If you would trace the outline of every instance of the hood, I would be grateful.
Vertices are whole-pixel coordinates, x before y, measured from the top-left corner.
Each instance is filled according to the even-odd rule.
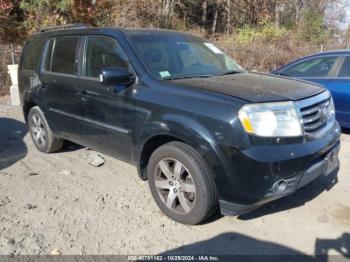
[[[325,90],[322,86],[312,83],[300,80],[266,74],[245,72],[236,74],[206,78],[192,78],[172,80],[170,82],[184,87],[202,89],[235,97],[256,103],[263,102],[289,101],[292,100],[294,101],[313,96],[323,92]]]

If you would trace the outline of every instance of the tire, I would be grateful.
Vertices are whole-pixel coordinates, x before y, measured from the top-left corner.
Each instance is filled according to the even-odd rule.
[[[63,145],[63,140],[55,136],[51,130],[43,113],[38,106],[35,106],[30,109],[28,116],[28,120],[27,121],[30,134],[36,148],[40,151],[45,153],[49,153],[54,152],[61,149]]]
[[[213,178],[208,168],[197,152],[193,148],[186,144],[179,142],[170,142],[156,149],[151,156],[148,164],[147,171],[150,190],[154,199],[158,206],[167,216],[176,221],[185,224],[193,225],[198,224],[209,218],[217,208],[217,197]]]

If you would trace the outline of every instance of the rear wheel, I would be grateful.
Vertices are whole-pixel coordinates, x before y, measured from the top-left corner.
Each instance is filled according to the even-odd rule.
[[[48,124],[44,115],[39,107],[35,106],[35,107],[31,108],[28,115],[28,125],[30,134],[33,141],[37,149],[42,152],[46,153],[50,153],[58,150],[62,148],[63,144],[63,140],[55,136],[52,132]]]
[[[217,204],[215,189],[212,176],[201,158],[193,148],[181,142],[171,142],[162,146],[155,150],[150,159],[147,170],[150,189],[155,200],[160,209],[169,217],[178,222],[186,224],[198,224],[210,216],[214,211]]]

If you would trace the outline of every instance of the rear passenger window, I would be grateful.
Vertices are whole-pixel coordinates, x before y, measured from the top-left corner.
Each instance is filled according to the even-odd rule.
[[[116,40],[111,38],[101,37],[88,37],[87,42],[85,57],[85,68],[83,68],[82,75],[95,78],[99,76],[101,68],[114,67],[119,67],[123,68],[128,69],[129,65],[128,60],[122,49]]]
[[[76,60],[76,53],[79,40],[79,37],[63,37],[61,38],[51,39],[49,43],[46,57],[45,66],[45,70],[50,72],[68,74],[74,75],[76,72],[75,68]]]
[[[338,77],[350,77],[350,57],[346,57],[341,68],[340,73],[339,71]]]

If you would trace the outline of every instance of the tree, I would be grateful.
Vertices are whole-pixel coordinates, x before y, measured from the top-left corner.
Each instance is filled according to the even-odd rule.
[[[23,26],[23,13],[19,6],[18,1],[14,0],[0,0],[0,40],[8,42],[20,42],[26,37],[26,33]]]
[[[174,8],[175,0],[162,0],[162,7],[163,5],[162,12],[162,27],[169,27],[169,23],[171,18],[172,17],[174,12]]]
[[[326,29],[324,22],[323,16],[321,15],[316,11],[309,9],[307,9],[303,11],[302,16],[302,20],[298,28],[299,33],[301,37],[301,38],[314,44],[319,45],[324,43],[327,32],[325,29]]]
[[[208,0],[204,0],[202,4],[202,9],[201,24],[204,30],[206,28],[207,24],[207,14],[208,4]]]
[[[1,18],[0,32],[5,30],[8,21],[15,22],[29,32],[37,30],[44,26],[57,25],[69,23],[82,22],[96,26],[112,25],[127,26],[146,26],[181,29],[181,30],[192,29],[212,34],[221,33],[231,34],[234,28],[253,27],[258,28],[262,21],[268,21],[279,27],[284,27],[303,31],[308,34],[307,25],[312,23],[310,16],[316,19],[312,25],[315,30],[315,22],[335,31],[344,15],[342,0],[0,0],[0,14]],[[312,14],[307,12],[312,9]]]

